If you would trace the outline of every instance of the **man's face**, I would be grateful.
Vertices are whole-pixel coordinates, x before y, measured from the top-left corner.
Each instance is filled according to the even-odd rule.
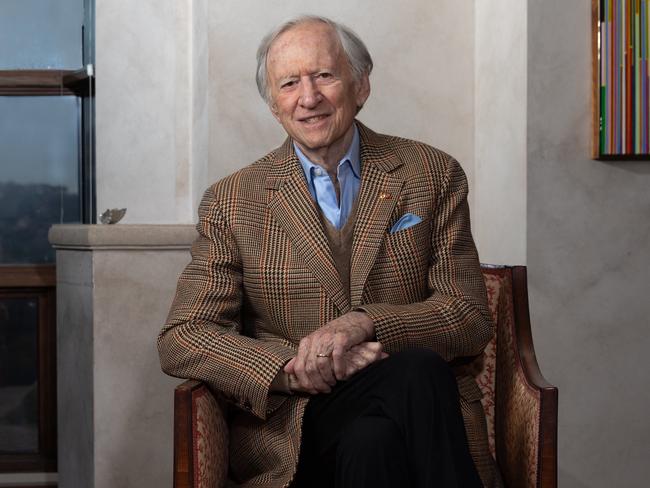
[[[328,25],[316,21],[299,25],[280,35],[270,48],[267,60],[267,69],[272,113],[302,150],[307,153],[333,149],[348,149],[338,147],[351,141],[352,125],[358,106],[362,106],[369,94],[369,84],[367,74],[359,82],[355,82],[349,64],[336,35]]]

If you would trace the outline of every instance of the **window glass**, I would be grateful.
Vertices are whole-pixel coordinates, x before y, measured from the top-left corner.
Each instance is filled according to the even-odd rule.
[[[84,0],[0,0],[0,69],[43,69],[47,68],[68,69],[78,69],[82,64],[82,28],[84,12]]]
[[[54,263],[54,252],[47,239],[49,227],[55,223],[74,223],[80,221],[79,144],[79,122],[80,100],[72,97],[0,97],[0,264]]]
[[[32,453],[38,451],[38,373],[37,369],[38,359],[37,335],[38,325],[38,298],[13,298],[0,295],[0,453]]]

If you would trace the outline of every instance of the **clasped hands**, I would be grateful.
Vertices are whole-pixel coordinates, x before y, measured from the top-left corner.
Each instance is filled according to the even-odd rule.
[[[303,392],[311,394],[328,393],[337,382],[346,379],[370,364],[387,356],[379,342],[374,341],[375,334],[373,321],[363,312],[351,311],[331,321],[300,341],[297,355],[285,365],[284,371],[288,376],[289,388],[293,391]]]

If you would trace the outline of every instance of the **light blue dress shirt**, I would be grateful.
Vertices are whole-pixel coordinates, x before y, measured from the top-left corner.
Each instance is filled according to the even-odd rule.
[[[311,162],[294,143],[294,148],[297,156],[300,161],[304,171],[310,193],[326,218],[336,229],[340,229],[345,225],[358,194],[361,182],[360,140],[358,130],[355,124],[353,139],[350,147],[337,166],[337,176],[340,192],[340,203],[337,199],[335,187],[325,168]]]

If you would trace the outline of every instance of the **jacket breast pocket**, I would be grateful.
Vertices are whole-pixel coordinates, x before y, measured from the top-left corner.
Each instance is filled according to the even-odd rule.
[[[427,277],[431,252],[431,248],[428,222],[424,221],[391,234],[386,230],[382,247],[375,262],[368,281],[368,286],[371,292],[368,296],[377,302],[394,303],[411,303],[422,301],[428,294]]]
[[[385,238],[385,250],[388,255],[395,265],[412,263],[427,263],[431,252],[429,225],[428,221],[423,221],[416,224],[393,233],[388,232]]]

